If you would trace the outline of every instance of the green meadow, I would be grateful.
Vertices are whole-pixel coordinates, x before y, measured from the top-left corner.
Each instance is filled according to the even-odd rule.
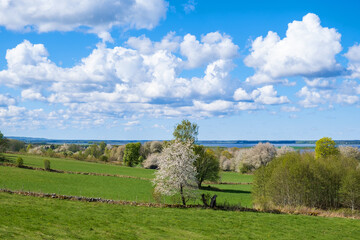
[[[141,207],[69,201],[65,200],[39,198],[27,196],[23,196],[0,193],[0,239],[359,239],[360,233],[360,221],[351,219],[314,217],[310,216],[261,213],[220,211],[199,209],[178,209]]]
[[[81,196],[98,198],[144,202],[155,202],[153,195],[153,186],[151,180],[153,178],[155,170],[125,167],[116,165],[55,158],[47,158],[29,155],[20,155],[6,154],[7,159],[14,162],[17,157],[21,156],[24,160],[24,165],[43,168],[43,159],[50,159],[52,169],[70,171],[85,172],[106,173],[145,178],[150,180],[118,177],[98,176],[50,172],[33,170],[22,168],[0,166],[0,188],[47,193],[55,193],[65,195]],[[252,207],[251,194],[251,185],[204,184],[204,188],[198,194],[204,193],[212,196],[216,194],[218,203],[226,203],[239,205],[247,207]],[[242,175],[237,173],[223,172],[222,175],[230,176],[226,178],[234,182],[243,182],[249,175]],[[159,200],[164,203],[172,203],[174,198],[164,197]],[[199,200],[188,202],[194,204],[200,204]]]

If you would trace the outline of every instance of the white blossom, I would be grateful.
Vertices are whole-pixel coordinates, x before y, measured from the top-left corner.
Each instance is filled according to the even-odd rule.
[[[164,148],[158,159],[158,164],[160,169],[155,173],[156,176],[153,182],[155,186],[155,191],[165,195],[171,196],[180,193],[182,197],[186,195],[188,197],[192,190],[197,188],[196,172],[196,168],[194,166],[194,162],[197,157],[194,153],[192,149],[191,142],[183,142],[175,140]]]

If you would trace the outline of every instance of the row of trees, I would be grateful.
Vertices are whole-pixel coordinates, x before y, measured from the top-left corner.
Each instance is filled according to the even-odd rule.
[[[307,152],[301,154],[297,152],[287,153],[275,159],[265,166],[261,167],[255,172],[255,176],[253,188],[254,203],[263,208],[278,206],[291,206],[295,207],[300,206],[313,207],[325,209],[330,209],[342,207],[348,207],[354,209],[360,209],[360,175],[359,154],[352,148],[337,148],[334,141],[329,138],[323,138],[316,142],[315,154]]]

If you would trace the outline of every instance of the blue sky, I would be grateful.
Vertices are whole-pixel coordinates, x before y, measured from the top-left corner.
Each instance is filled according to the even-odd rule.
[[[358,126],[360,118],[360,22],[358,17],[359,1],[301,1],[227,1],[199,0],[170,1],[160,0],[107,0],[103,1],[83,0],[74,5],[73,1],[33,0],[0,1],[0,131],[7,136],[21,136],[63,139],[171,139],[174,126],[185,118],[200,125],[199,140],[316,139],[327,136],[337,139],[360,139],[360,130]]]

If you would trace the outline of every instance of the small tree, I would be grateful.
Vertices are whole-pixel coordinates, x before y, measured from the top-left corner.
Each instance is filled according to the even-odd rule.
[[[24,165],[23,159],[21,157],[17,157],[16,162],[16,166],[19,167],[23,167]]]
[[[4,152],[6,148],[7,144],[7,140],[1,132],[0,130],[0,152]]]
[[[137,165],[139,160],[140,154],[141,143],[137,142],[139,143],[132,143],[126,144],[124,154],[123,160],[125,164],[126,165],[131,167],[132,166]]]
[[[333,155],[335,155],[339,153],[339,151],[336,147],[336,144],[331,138],[327,137],[323,137],[316,142],[315,153],[315,158],[317,159],[327,157]]]
[[[360,170],[352,169],[348,172],[348,173],[342,180],[342,184],[340,190],[341,201],[344,206],[349,207],[353,210],[358,209],[360,209]]]
[[[197,172],[196,176],[198,183],[198,187],[200,188],[203,181],[206,180],[212,181],[216,181],[220,178],[219,174],[220,168],[219,162],[215,155],[210,151],[206,150],[204,146],[199,145],[195,145],[193,146],[195,155],[197,155],[196,161],[194,163]]]
[[[183,119],[181,123],[176,126],[174,130],[173,135],[174,136],[176,140],[184,142],[189,141],[191,141],[193,144],[197,139],[198,131],[199,127],[194,123],[192,123],[188,120]]]
[[[178,193],[180,193],[182,204],[186,205],[187,200],[191,197],[192,190],[197,188],[196,172],[196,168],[194,167],[194,163],[197,157],[194,153],[191,141],[183,142],[175,140],[164,148],[158,159],[160,171],[159,169],[155,174],[156,176],[153,182],[155,186],[155,192],[165,195],[172,196]]]
[[[46,159],[44,161],[44,168],[46,171],[50,171],[51,170],[50,165],[50,161]]]

